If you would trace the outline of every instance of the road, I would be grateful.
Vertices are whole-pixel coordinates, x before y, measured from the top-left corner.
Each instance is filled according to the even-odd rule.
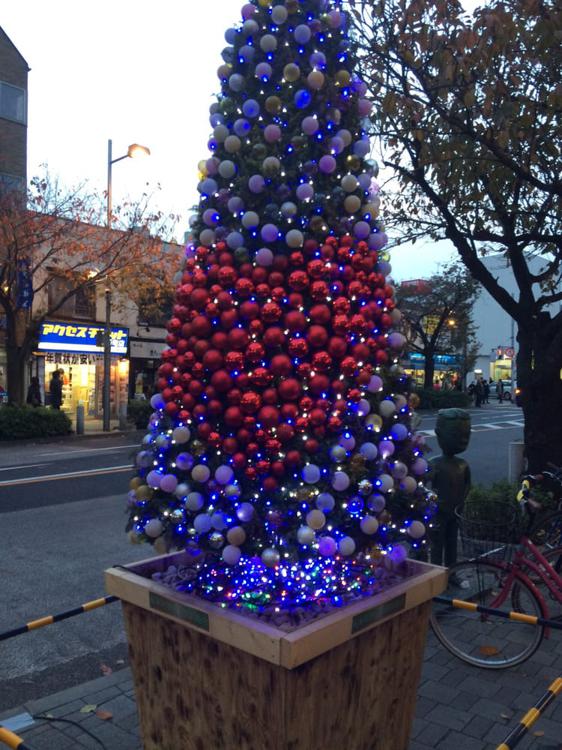
[[[133,455],[140,440],[140,432],[125,436],[63,440],[54,442],[0,447],[0,633],[41,616],[63,611],[104,594],[103,570],[113,564],[130,562],[150,555],[148,548],[128,545],[125,535],[125,498]],[[105,665],[117,670],[127,659],[124,633],[119,604],[113,604],[98,610],[0,643],[0,711],[99,676]],[[506,477],[508,443],[522,438],[521,411],[507,404],[494,404],[471,412],[474,428],[470,446],[464,456],[470,463],[475,482],[485,483]],[[439,449],[434,435],[435,415],[423,415],[419,430],[425,433],[433,455],[438,455]]]

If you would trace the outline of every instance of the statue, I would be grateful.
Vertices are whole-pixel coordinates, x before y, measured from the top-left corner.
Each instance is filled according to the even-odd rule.
[[[434,519],[436,526],[433,530],[431,545],[431,563],[451,567],[457,560],[457,540],[458,530],[455,509],[464,503],[471,485],[470,467],[466,461],[456,455],[465,451],[469,445],[471,428],[470,414],[466,410],[455,408],[439,410],[435,431],[437,439],[443,455],[434,458],[429,462],[431,468],[430,479],[432,486],[438,497],[438,510]]]

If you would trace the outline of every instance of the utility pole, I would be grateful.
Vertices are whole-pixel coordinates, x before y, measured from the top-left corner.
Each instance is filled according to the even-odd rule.
[[[104,340],[103,380],[103,431],[110,431],[110,388],[111,364],[111,290],[106,287],[105,292],[105,317]]]

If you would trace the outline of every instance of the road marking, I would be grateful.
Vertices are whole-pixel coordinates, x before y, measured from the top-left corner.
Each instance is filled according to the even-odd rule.
[[[11,466],[0,468],[0,472],[19,470],[40,467],[48,465],[45,462],[40,464],[33,464],[19,465]]]
[[[477,425],[473,425],[476,427],[482,427],[487,429],[496,430],[502,430],[501,423],[480,423]]]
[[[114,467],[107,467],[80,471],[48,475],[41,475],[34,477],[0,481],[0,487],[5,486],[14,486],[49,481],[64,480],[74,478],[80,478],[90,476],[94,476],[105,475],[115,473],[122,473],[126,471],[132,471],[131,464]]]
[[[415,434],[421,435],[427,437],[435,437],[436,435],[435,431],[433,430],[419,430],[415,432],[417,433]]]
[[[136,444],[128,444],[124,445],[110,447],[98,448],[73,449],[65,451],[65,455],[81,453],[98,452],[114,450],[121,450],[127,448],[132,449],[132,450],[136,448]],[[35,454],[38,456],[61,456],[61,450],[56,452],[49,452]]]

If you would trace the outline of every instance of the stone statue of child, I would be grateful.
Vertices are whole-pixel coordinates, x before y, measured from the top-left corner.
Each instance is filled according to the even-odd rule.
[[[466,410],[454,408],[439,410],[435,431],[439,445],[444,454],[430,460],[430,479],[432,486],[438,497],[438,509],[434,521],[436,525],[431,536],[431,560],[432,564],[450,566],[457,561],[457,521],[454,510],[465,502],[471,483],[470,469],[467,462],[455,454],[465,452],[470,441],[471,423],[470,415]]]

